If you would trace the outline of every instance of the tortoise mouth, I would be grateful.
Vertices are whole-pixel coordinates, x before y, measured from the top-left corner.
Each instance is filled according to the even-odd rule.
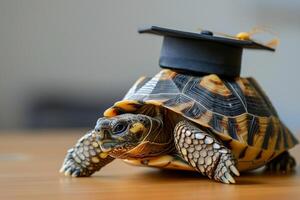
[[[125,142],[116,141],[112,140],[105,140],[100,143],[100,147],[103,152],[110,152],[123,151],[128,149],[129,145]]]
[[[134,146],[126,142],[115,141],[111,140],[105,140],[100,143],[100,148],[102,151],[103,152],[107,153],[111,156],[115,158],[125,158],[127,157],[126,152],[127,152],[133,148]]]
[[[105,140],[100,143],[100,147],[103,152],[109,152],[119,144],[115,141],[111,140]]]

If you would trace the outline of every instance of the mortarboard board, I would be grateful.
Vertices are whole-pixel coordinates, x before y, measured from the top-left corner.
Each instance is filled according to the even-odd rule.
[[[233,38],[216,36],[210,31],[203,31],[200,33],[187,32],[154,26],[150,26],[150,27],[138,29],[139,33],[147,33],[164,36],[159,62],[159,64],[162,68],[166,68],[189,73],[202,74],[215,74],[232,77],[240,75],[243,48],[274,51],[275,49],[265,45],[256,42],[252,40],[244,40]]]

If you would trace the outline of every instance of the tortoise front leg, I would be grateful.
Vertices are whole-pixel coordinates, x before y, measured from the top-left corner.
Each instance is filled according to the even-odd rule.
[[[80,177],[85,176],[89,176],[98,171],[103,167],[109,163],[114,159],[106,153],[102,152],[99,145],[97,137],[98,137],[93,131],[89,131],[86,135],[79,139],[77,143],[73,148],[69,149],[65,158],[62,166],[60,172],[65,174],[67,176]]]
[[[230,150],[220,143],[213,135],[206,132],[185,121],[180,121],[176,126],[174,130],[175,138],[175,142],[177,150],[181,153],[182,157],[194,168],[198,171],[207,176],[211,179],[213,178],[218,181],[225,183],[235,183],[233,175],[239,176],[239,173],[235,166],[236,166],[236,161],[233,155]]]

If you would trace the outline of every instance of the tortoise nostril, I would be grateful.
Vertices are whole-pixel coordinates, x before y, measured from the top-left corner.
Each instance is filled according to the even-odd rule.
[[[111,139],[111,135],[109,131],[107,130],[99,129],[95,129],[96,132],[99,137],[99,139],[103,140],[107,139]]]
[[[111,138],[110,134],[108,130],[103,130],[103,139],[111,139]]]

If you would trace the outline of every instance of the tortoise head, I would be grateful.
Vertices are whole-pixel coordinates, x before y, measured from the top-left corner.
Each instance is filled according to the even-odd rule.
[[[137,114],[123,114],[113,117],[107,118],[105,117],[98,120],[95,128],[95,132],[98,136],[101,149],[104,152],[106,152],[113,157],[124,158],[127,152],[138,146],[141,142],[145,140],[145,138],[149,136],[153,129],[155,121],[154,119],[145,115]]]

